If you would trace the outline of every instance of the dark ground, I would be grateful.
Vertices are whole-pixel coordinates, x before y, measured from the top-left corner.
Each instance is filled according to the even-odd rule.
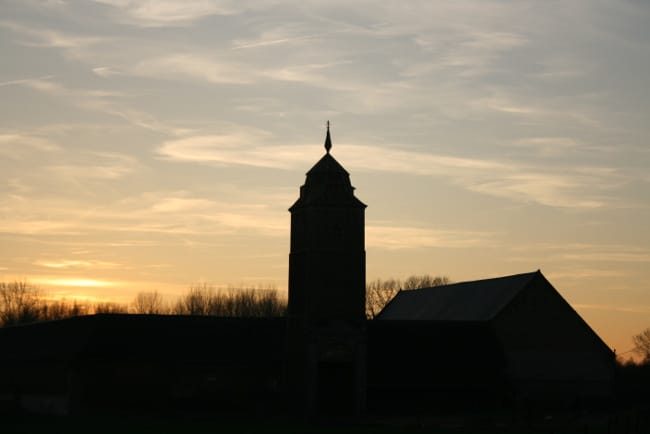
[[[85,433],[108,434],[202,434],[213,433],[264,434],[318,434],[341,433],[368,434],[541,434],[650,434],[650,408],[636,408],[610,412],[578,414],[574,412],[528,415],[494,412],[418,417],[405,417],[392,419],[368,418],[354,422],[314,422],[309,424],[290,422],[281,419],[251,420],[200,416],[146,417],[111,415],[87,417],[65,417],[22,415],[7,416],[0,418],[0,434],[64,433],[69,434]]]

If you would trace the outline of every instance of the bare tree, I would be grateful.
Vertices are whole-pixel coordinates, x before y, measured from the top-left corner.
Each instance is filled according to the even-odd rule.
[[[410,276],[404,280],[403,284],[401,289],[406,290],[435,287],[449,284],[450,282],[449,278],[445,276],[433,276],[426,274],[424,275],[414,275]]]
[[[89,314],[91,310],[89,304],[74,300],[71,302],[64,300],[56,300],[54,301],[43,302],[40,311],[39,320],[55,320]]]
[[[128,313],[128,307],[123,304],[111,302],[100,302],[102,303],[97,303],[93,306],[93,310],[95,314],[111,314],[124,313]]]
[[[272,317],[283,316],[286,312],[286,301],[280,298],[275,288],[232,288],[217,290],[212,286],[204,283],[190,287],[189,292],[177,300],[172,309],[172,313],[188,315],[206,315],[228,317]]]
[[[211,300],[211,315],[217,315],[235,317],[272,317],[283,316],[286,312],[286,302],[278,296],[277,290],[270,288],[265,289],[252,287],[248,288],[230,288],[227,290],[216,293]]]
[[[366,284],[366,317],[373,319],[383,308],[399,291],[401,287],[401,281],[392,278],[385,280],[377,279]]]
[[[24,281],[22,282],[17,281],[9,283],[0,282],[0,324],[5,326],[36,321],[39,319],[43,303],[41,299],[41,293],[39,288]]]
[[[132,309],[134,313],[145,314],[160,314],[165,313],[163,298],[156,290],[152,292],[142,292],[138,293],[132,303]]]
[[[650,328],[644,329],[644,331],[637,335],[633,336],[633,340],[635,345],[634,351],[638,354],[643,358],[644,363],[650,363]]]
[[[187,294],[180,297],[172,308],[172,313],[186,315],[210,315],[210,300],[215,290],[209,285],[205,283],[200,284],[191,286]]]
[[[366,284],[366,316],[371,319],[375,317],[395,296],[400,290],[410,290],[445,285],[450,283],[450,279],[445,276],[417,275],[413,275],[408,277],[403,281],[391,278],[386,280],[377,279]]]
[[[98,303],[93,305],[75,300],[69,301],[64,300],[46,301],[41,292],[36,286],[24,282],[0,283],[0,326],[11,325],[42,320],[55,320],[93,313],[97,314],[118,313],[162,314],[166,313],[192,315],[207,315],[229,317],[277,317],[286,315],[287,305],[286,299],[280,297],[276,289],[272,287],[229,288],[217,290],[212,286],[204,283],[192,286],[187,293],[179,298],[173,306],[167,308],[161,295],[157,292],[142,292],[137,294],[130,306],[112,302]]]

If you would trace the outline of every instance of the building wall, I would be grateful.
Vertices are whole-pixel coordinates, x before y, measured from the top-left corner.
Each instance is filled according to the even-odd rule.
[[[291,213],[291,247],[289,267],[289,315],[311,324],[331,320],[340,320],[358,322],[365,320],[365,258],[364,235],[364,209],[356,207],[322,207],[298,208]]]
[[[499,405],[503,400],[503,391],[505,362],[493,332],[486,322],[421,321],[389,320],[373,320],[368,322],[368,408],[374,412],[401,412],[405,413],[433,411],[447,406],[468,407],[475,405]]]
[[[286,323],[284,319],[236,319],[201,317],[138,315],[96,315],[10,328],[0,329],[0,412],[20,409],[40,413],[68,414],[119,411],[157,411],[161,412],[192,411],[223,413],[272,414],[282,410],[281,386],[283,362],[285,355],[285,333]],[[44,340],[58,342],[57,347],[44,347]],[[81,330],[87,333],[87,339],[78,340]]]
[[[561,398],[568,401],[586,397],[606,396],[612,393],[614,376],[614,359],[613,354],[590,328],[551,285],[541,276],[533,280],[530,285],[520,292],[491,323],[506,355],[508,375],[517,394],[522,397],[550,399]]]

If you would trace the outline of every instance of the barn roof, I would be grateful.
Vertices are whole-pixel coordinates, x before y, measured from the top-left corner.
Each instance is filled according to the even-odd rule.
[[[457,283],[435,287],[412,290],[400,291],[394,298],[378,315],[376,319],[385,320],[425,320],[448,321],[487,321],[493,318],[521,291],[537,276],[541,276],[541,271],[481,280]]]

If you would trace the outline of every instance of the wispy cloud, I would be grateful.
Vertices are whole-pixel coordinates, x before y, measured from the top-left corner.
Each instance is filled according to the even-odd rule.
[[[541,71],[533,74],[533,76],[543,80],[554,81],[563,81],[567,79],[577,79],[586,75],[592,71],[593,67],[587,60],[583,59],[579,62],[575,59],[569,58],[564,56],[550,55],[545,58],[538,61],[542,69]]]
[[[92,162],[88,162],[81,164],[69,164],[50,165],[46,168],[64,178],[83,179],[116,179],[125,176],[134,171],[138,164],[136,159],[129,155],[106,152],[89,152],[78,155],[87,158]]]
[[[516,48],[523,46],[527,43],[527,39],[524,35],[508,32],[482,31],[484,32],[474,32],[458,33],[463,38],[453,42],[450,47],[438,60],[439,67],[456,69],[462,77],[473,77],[481,75],[491,71],[495,68],[495,61],[499,56]]]
[[[606,206],[611,195],[612,186],[618,182],[619,176],[617,172],[608,168],[566,168],[562,170],[540,167],[517,161],[469,158],[390,149],[378,149],[364,146],[355,147],[349,146],[343,151],[350,166],[365,170],[434,176],[442,176],[451,182],[472,191],[521,202],[539,203],[546,206],[572,208],[591,209]]]
[[[324,34],[310,32],[306,26],[293,24],[283,24],[269,30],[265,30],[261,34],[254,38],[246,39],[235,39],[232,43],[232,50],[259,48],[265,48],[270,46],[287,45],[292,45],[301,44],[322,36]]]
[[[620,270],[584,267],[577,265],[579,263],[573,262],[570,269],[562,271],[554,270],[545,273],[552,281],[566,281],[577,282],[594,281],[598,280],[602,282],[605,279],[612,279],[621,280],[628,274]]]
[[[181,26],[189,25],[198,20],[213,15],[230,15],[241,11],[241,5],[237,2],[209,0],[158,0],[154,1],[148,0],[94,0],[116,10],[119,14],[117,19],[126,23],[146,27]]]
[[[15,80],[7,83],[24,86],[50,95],[71,98],[74,102],[81,103],[87,100],[94,99],[102,99],[123,97],[126,95],[122,92],[110,91],[99,89],[69,88],[60,83],[53,80],[53,75],[39,78]]]
[[[108,287],[119,285],[119,282],[82,277],[68,277],[64,278],[58,277],[36,277],[31,279],[34,283],[46,285],[70,287],[91,288]]]
[[[177,196],[175,197],[168,197],[162,198],[157,202],[152,205],[151,210],[155,212],[168,213],[173,213],[203,211],[213,206],[215,203],[207,199]]]
[[[613,252],[596,252],[574,253],[566,253],[561,255],[562,259],[569,261],[592,262],[599,262],[614,263],[618,262],[631,263],[650,263],[650,251],[634,249],[633,250]]]
[[[285,215],[279,213],[267,203],[254,202],[226,202],[192,196],[186,192],[178,191],[176,192],[156,192],[144,194],[135,201],[130,200],[123,203],[128,206],[148,204],[148,206],[135,211],[134,215],[139,215],[152,224],[142,224],[130,225],[122,229],[129,231],[148,230],[153,232],[184,233],[190,235],[226,234],[241,230],[250,230],[268,236],[279,236],[286,235],[288,229]]]
[[[526,246],[513,247],[512,251],[516,253],[510,260],[515,261],[526,261],[532,256],[543,256],[546,262],[569,264],[589,264],[590,268],[580,267],[585,272],[581,273],[579,269],[564,272],[556,271],[563,277],[567,275],[582,277],[608,277],[620,276],[623,271],[606,268],[597,268],[602,263],[615,264],[619,263],[636,264],[650,263],[650,249],[639,245],[627,244],[568,243],[534,243]]]
[[[366,228],[366,242],[368,247],[378,248],[392,250],[427,248],[470,248],[480,246],[485,246],[493,243],[493,235],[488,233],[458,230],[433,230],[428,228],[403,226],[377,225],[370,223]]]
[[[262,131],[254,133],[245,130],[218,135],[194,136],[167,141],[160,146],[157,152],[162,156],[173,160],[189,162],[245,165],[275,168],[296,169],[306,162],[314,162],[314,145],[276,145],[271,143],[277,139]],[[400,150],[397,146],[390,149],[363,145],[341,144],[340,148],[347,167],[365,170],[382,171],[423,175],[440,174],[442,170],[451,168],[489,170],[503,170],[507,168],[506,164],[493,161]]]
[[[47,77],[45,78],[13,80],[11,84],[23,86],[45,94],[59,98],[63,103],[72,105],[82,109],[99,112],[122,119],[132,125],[141,128],[174,136],[191,133],[192,129],[178,127],[171,123],[162,122],[149,113],[131,108],[125,100],[129,98],[125,93],[102,89],[70,88]]]
[[[335,66],[344,65],[346,61],[339,62],[294,64],[289,66],[270,68],[260,71],[260,76],[270,80],[293,82],[340,90],[351,90],[356,85],[342,80],[334,81],[329,78],[327,74],[328,70]],[[366,91],[363,89],[358,89],[362,94]],[[360,88],[364,85],[359,83]]]
[[[56,269],[63,269],[90,268],[94,270],[103,269],[113,269],[124,266],[117,263],[104,261],[94,260],[58,259],[60,260],[42,260],[34,262],[34,265],[41,267]]]
[[[477,192],[524,202],[536,202],[544,205],[557,207],[591,209],[602,207],[606,205],[606,197],[601,191],[601,196],[584,196],[585,191],[590,190],[594,182],[601,183],[598,177],[573,173],[569,174],[559,173],[527,173],[524,169],[518,172],[514,171],[498,176],[473,180],[465,185],[470,189]]]
[[[47,234],[68,235],[79,234],[80,230],[73,222],[67,221],[62,219],[58,221],[41,217],[22,218],[10,217],[2,219],[2,226],[0,229],[0,233],[15,235],[32,235]]]
[[[496,113],[501,115],[523,119],[536,124],[545,123],[550,120],[563,121],[567,119],[592,128],[602,129],[604,125],[593,114],[593,109],[583,107],[575,102],[580,99],[576,96],[571,96],[574,100],[558,98],[558,100],[549,100],[543,96],[539,96],[533,99],[526,95],[518,95],[509,89],[489,87],[486,92],[489,96],[476,97],[471,99],[468,104],[468,108],[472,111],[480,113]]]
[[[133,74],[142,76],[158,78],[186,78],[219,84],[245,84],[253,82],[255,74],[247,66],[216,59],[208,55],[193,53],[180,53],[150,58],[138,62],[132,70]]]
[[[517,201],[532,202],[555,207],[590,209],[606,206],[613,187],[620,182],[620,176],[615,170],[608,168],[578,168],[558,170],[545,169],[513,161],[502,160],[480,159],[402,150],[397,146],[382,148],[362,145],[342,144],[339,149],[347,168],[352,170],[377,171],[412,175],[445,177],[452,182],[472,191]],[[207,164],[243,165],[281,169],[297,169],[313,160],[313,146],[301,145],[292,146],[267,144],[262,146],[260,142],[272,142],[273,138],[267,135],[242,132],[217,135],[189,137],[168,141],[162,144],[157,151],[163,158],[179,161]]]
[[[13,22],[5,21],[1,21],[0,26],[7,28],[27,38],[19,43],[23,45],[31,47],[44,47],[68,49],[74,50],[89,47],[107,41],[108,38],[93,36],[84,36],[74,35],[59,31],[49,29],[29,27]]]
[[[527,148],[535,151],[541,155],[548,156],[562,155],[569,151],[574,151],[585,147],[587,147],[574,138],[568,137],[528,137],[518,139],[508,145],[516,147]]]
[[[309,154],[303,146],[260,146],[263,142],[272,140],[269,133],[259,131],[249,131],[231,132],[215,135],[194,136],[167,141],[160,146],[157,151],[160,156],[164,158],[181,162],[196,162],[206,164],[241,165],[261,167],[289,169],[297,167],[297,163],[306,163],[309,159]]]
[[[30,151],[47,152],[53,152],[60,151],[61,147],[47,138],[29,134],[23,132],[9,131],[4,131],[0,130],[0,155],[13,159],[19,159],[25,157]]]
[[[30,78],[21,79],[5,81],[4,82],[0,82],[0,87],[11,86],[15,85],[28,84],[32,82],[39,81],[44,81],[53,78],[53,76],[51,75],[45,75],[45,76]]]
[[[177,235],[195,236],[201,238],[223,235],[231,235],[243,231],[269,237],[286,236],[288,229],[287,216],[281,210],[264,203],[226,202],[197,197],[181,191],[147,192],[107,204],[89,206],[69,200],[58,199],[40,200],[40,208],[33,208],[34,200],[11,198],[4,203],[13,213],[4,217],[0,226],[0,233],[15,235],[84,235],[113,234],[112,245],[135,246],[149,243],[140,244],[140,240],[133,240],[133,234],[154,234],[162,236]]]
[[[103,67],[96,67],[92,68],[92,72],[97,75],[101,77],[105,78],[122,74],[122,72],[114,68],[105,66],[101,66]]]
[[[344,57],[332,56],[325,61],[319,58],[309,62],[302,55],[284,62],[270,62],[263,64],[257,61],[254,56],[242,55],[228,51],[203,49],[194,47],[182,47],[165,50],[157,50],[160,54],[143,53],[141,57],[117,66],[92,68],[95,74],[104,77],[118,75],[143,77],[159,80],[170,80],[182,82],[190,82],[200,85],[240,85],[246,95],[256,95],[249,92],[251,88],[262,84],[271,85],[275,82],[284,82],[297,83],[338,92],[353,92],[360,101],[356,102],[369,110],[375,105],[382,107],[390,102],[392,106],[401,100],[398,95],[404,96],[404,83],[377,80],[371,83],[360,77],[340,75],[345,66],[356,62]],[[307,41],[316,38],[306,37],[298,40]],[[291,38],[281,43],[297,42]],[[269,44],[281,44],[279,40]],[[235,48],[254,48],[250,46],[242,47]],[[335,81],[331,76],[338,76]]]

